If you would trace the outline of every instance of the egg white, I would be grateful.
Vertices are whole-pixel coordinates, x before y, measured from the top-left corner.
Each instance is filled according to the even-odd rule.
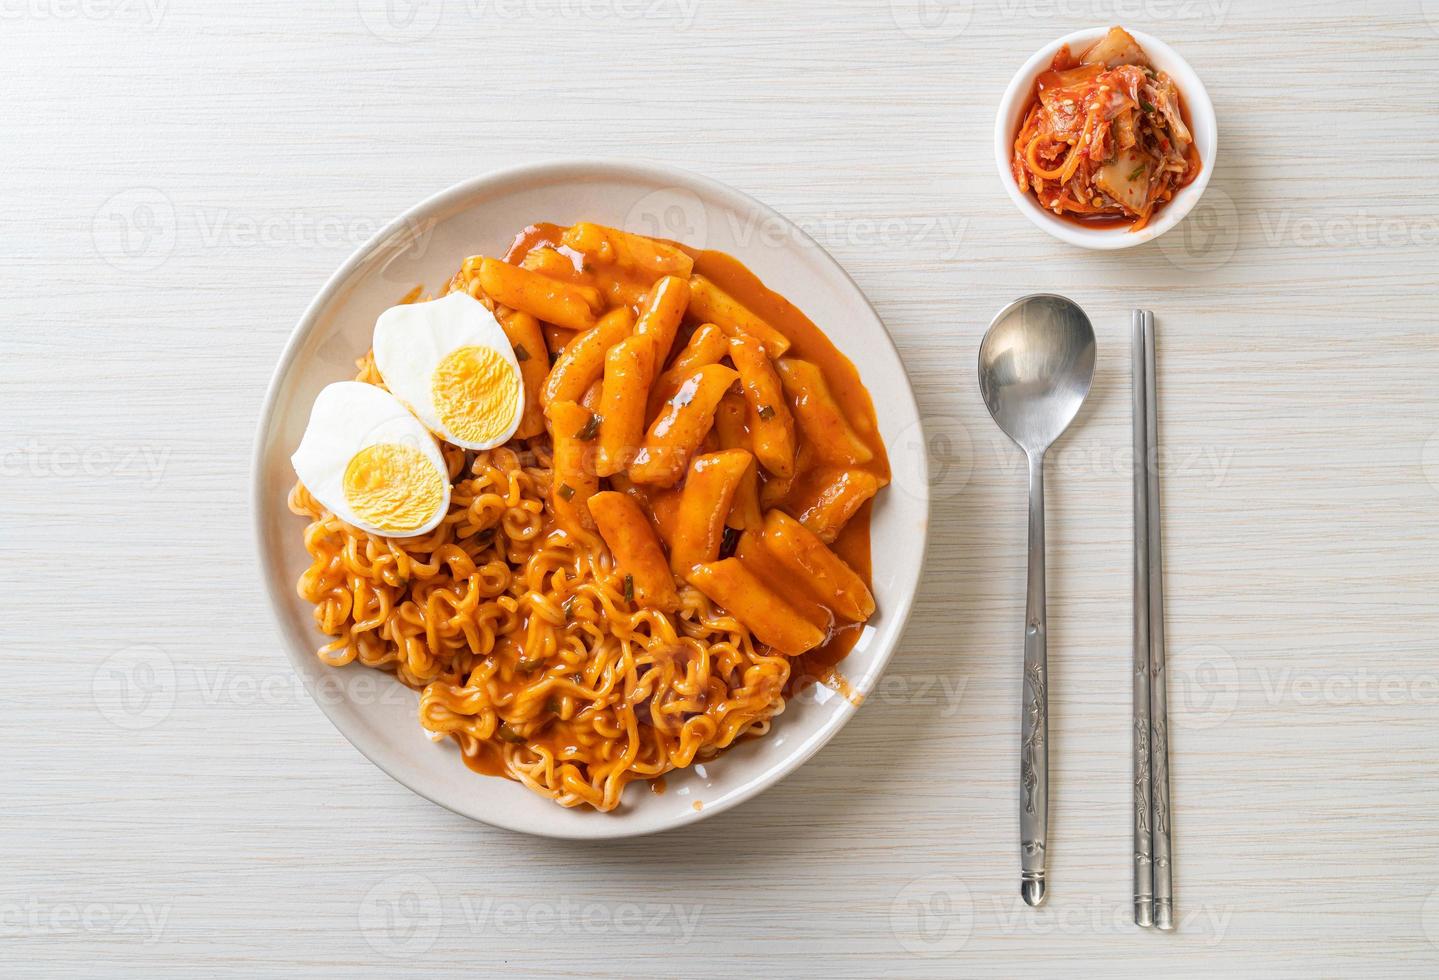
[[[374,361],[388,388],[433,432],[454,445],[473,450],[491,449],[511,439],[519,424],[524,410],[524,393],[518,361],[502,327],[487,307],[466,293],[454,292],[438,300],[395,306],[385,311],[377,320],[373,338]],[[444,425],[434,402],[433,379],[438,364],[454,350],[474,345],[495,351],[510,367],[518,384],[512,417],[501,434],[483,443],[459,438]]]
[[[296,475],[312,495],[341,520],[365,531],[390,537],[415,537],[432,531],[447,513],[451,490],[444,458],[434,437],[395,396],[376,386],[356,381],[332,382],[317,395],[305,433],[291,459]],[[379,443],[396,443],[416,448],[437,470],[443,482],[443,497],[434,514],[423,525],[403,532],[382,529],[358,517],[348,503],[342,482],[351,459],[362,450]]]

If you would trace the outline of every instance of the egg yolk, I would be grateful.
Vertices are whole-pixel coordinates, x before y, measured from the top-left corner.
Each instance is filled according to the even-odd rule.
[[[443,500],[445,479],[428,457],[415,447],[396,443],[379,443],[364,448],[350,459],[343,477],[343,490],[347,501],[358,518],[383,531],[404,532],[422,526],[433,516]]]
[[[439,362],[432,379],[432,396],[437,415],[450,434],[466,442],[483,443],[495,441],[506,433],[514,419],[521,382],[512,365],[494,349],[481,346],[465,346],[453,351]]]

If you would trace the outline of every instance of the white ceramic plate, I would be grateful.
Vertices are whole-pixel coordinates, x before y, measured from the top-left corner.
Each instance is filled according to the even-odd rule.
[[[915,593],[927,537],[928,489],[924,443],[911,387],[893,342],[858,287],[823,249],[781,215],[730,187],[674,168],[628,162],[583,160],[528,166],[470,180],[430,198],[399,217],[351,256],[329,280],[300,319],[279,361],[265,401],[256,441],[253,474],[253,510],[261,572],[290,660],[331,721],[371,762],[417,793],[464,816],[513,830],[568,839],[622,837],[673,828],[727,809],[767,787],[798,767],[836,733],[856,710],[851,701],[821,686],[792,701],[767,736],[736,745],[711,762],[667,775],[667,792],[656,796],[643,781],[628,786],[620,810],[608,813],[563,808],[507,779],[477,775],[467,770],[452,742],[432,743],[417,723],[417,695],[383,673],[354,665],[340,670],[323,665],[313,653],[323,639],[313,622],[312,607],[297,596],[294,583],[308,564],[302,541],[303,520],[289,513],[285,500],[294,480],[288,457],[300,439],[314,396],[328,382],[354,377],[354,359],[368,348],[375,318],[417,282],[438,291],[467,255],[503,253],[516,233],[536,220],[566,224],[585,219],[731,253],[810,316],[857,366],[874,399],[880,430],[891,456],[894,481],[878,498],[873,515],[873,587],[879,609],[841,669],[856,693],[871,692],[898,641]]]
[[[1074,53],[1082,52],[1109,32],[1109,27],[1098,27],[1075,32],[1057,39],[1037,51],[1013,77],[999,105],[994,136],[996,161],[1002,183],[1013,202],[1032,223],[1067,243],[1098,250],[1126,249],[1155,239],[1180,223],[1198,203],[1212,176],[1217,154],[1218,132],[1214,106],[1199,76],[1175,50],[1151,34],[1128,30],[1148,56],[1154,67],[1172,76],[1182,95],[1201,160],[1201,171],[1191,184],[1179,191],[1141,231],[1131,232],[1125,227],[1089,228],[1059,217],[1040,206],[1031,193],[1021,192],[1009,166],[1015,136],[1038,76],[1049,68],[1061,47],[1067,44]]]

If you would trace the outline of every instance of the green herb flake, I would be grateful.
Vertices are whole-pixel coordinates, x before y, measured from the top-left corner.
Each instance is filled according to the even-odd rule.
[[[768,421],[773,420],[776,414],[774,407],[768,405],[762,405],[759,409],[757,414],[761,420]]]
[[[633,602],[635,594],[633,576],[627,573],[624,578],[624,597],[627,602]]]
[[[1141,164],[1130,173],[1127,178],[1130,182],[1135,180],[1146,171],[1148,164]]]
[[[1140,103],[1141,108],[1147,113],[1152,113],[1156,111],[1156,107],[1141,98]]]
[[[531,356],[526,347],[522,344],[518,344],[513,347],[517,362],[525,362],[529,360]]]
[[[521,744],[525,742],[525,738],[517,732],[506,723],[499,726],[496,731],[496,736],[503,741],[513,744]]]
[[[517,669],[522,672],[527,673],[531,673],[542,668],[544,664],[543,659],[522,657],[517,662]]]
[[[599,430],[601,422],[601,418],[598,414],[591,413],[589,418],[585,425],[576,433],[575,438],[582,441],[590,441],[594,440]]]
[[[570,501],[573,497],[575,493],[575,489],[566,483],[561,483],[558,489],[558,493],[563,500]]]

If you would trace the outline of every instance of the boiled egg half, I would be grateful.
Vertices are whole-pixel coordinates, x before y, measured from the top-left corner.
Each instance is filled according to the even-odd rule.
[[[451,490],[446,464],[434,436],[394,396],[376,386],[353,380],[330,384],[317,396],[301,443],[291,458],[297,476],[312,495],[340,519],[366,532],[393,537],[411,537],[431,532],[447,513]]]
[[[476,450],[491,449],[509,440],[517,429],[524,410],[524,394],[519,365],[510,342],[494,315],[481,303],[465,292],[455,292],[437,300],[392,307],[378,317],[373,338],[374,361],[387,387],[434,433],[456,446]]]

